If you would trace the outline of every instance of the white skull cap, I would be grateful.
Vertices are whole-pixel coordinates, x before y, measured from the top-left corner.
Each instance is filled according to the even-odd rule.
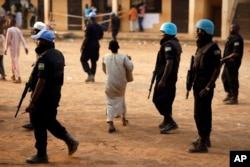
[[[46,24],[40,21],[39,21],[35,22],[35,23],[33,27],[35,29],[42,30],[46,29]]]

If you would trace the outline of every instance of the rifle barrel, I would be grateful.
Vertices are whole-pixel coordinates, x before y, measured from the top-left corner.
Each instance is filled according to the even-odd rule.
[[[29,88],[29,84],[27,82],[26,84],[22,94],[21,98],[17,107],[17,110],[15,114],[15,119],[17,116],[19,111],[22,104],[23,100],[25,97],[27,93]]]
[[[148,100],[150,98],[151,90],[152,89],[149,89]]]
[[[154,83],[156,75],[155,71],[153,71],[153,73],[150,86],[149,90],[148,99],[150,98],[150,94],[151,94],[152,87]]]
[[[186,94],[186,99],[188,99],[189,95],[189,91],[187,91]]]

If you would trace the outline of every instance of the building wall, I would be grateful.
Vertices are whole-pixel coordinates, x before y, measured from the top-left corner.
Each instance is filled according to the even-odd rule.
[[[234,11],[235,13],[235,8],[234,6],[236,1],[239,1],[237,0],[223,0],[222,3],[222,14],[221,31],[221,37],[222,39],[226,39],[228,36],[228,31],[231,23],[233,18],[232,19],[233,15]],[[226,29],[227,31],[225,31]]]
[[[230,3],[228,0],[190,0],[189,3],[189,25],[188,32],[189,34],[194,36],[196,30],[195,26],[198,20],[204,18],[209,19],[213,21],[215,25],[215,36],[220,36],[222,32],[222,25],[224,29],[225,28],[223,24],[222,23],[223,21],[221,20],[227,20],[228,16],[224,17],[222,17],[223,15],[223,9],[225,13],[227,10],[228,12],[228,8],[222,8],[222,4],[226,4],[222,1]]]
[[[128,0],[122,0],[122,10],[121,17],[122,15],[121,20],[121,29],[119,30],[124,31],[128,31],[129,29],[129,18],[128,14],[130,7],[130,1]]]
[[[56,29],[59,30],[66,30],[68,26],[67,25],[68,22],[67,21],[68,17],[67,19],[67,0],[63,1],[59,0],[53,0],[52,3],[53,19],[56,25]],[[61,14],[63,15],[60,15]]]
[[[171,21],[171,0],[162,0],[162,13],[146,13],[143,23],[146,24],[145,27],[145,31],[148,32],[155,32],[159,31],[159,29],[162,23],[169,21]],[[122,1],[122,10],[121,27],[121,31],[128,32],[129,30],[129,19],[128,14],[130,7],[130,1],[126,0]],[[152,18],[157,20],[155,20],[153,21]],[[150,28],[147,28],[148,27]]]
[[[233,6],[235,0],[189,0],[189,9],[188,30],[189,34],[193,35],[195,31],[195,25],[198,20],[202,18],[206,18],[210,19],[215,17],[213,11],[215,5],[220,5],[219,8],[221,8],[221,20],[217,20],[217,24],[221,25],[217,26],[221,32],[221,36],[224,40],[227,36],[227,32],[229,32],[224,30],[229,28],[231,13],[234,7]],[[144,22],[149,28],[145,27],[145,32],[157,32],[163,22],[171,21],[171,4],[172,0],[162,0],[162,13],[147,13]],[[52,0],[52,5],[54,13],[53,15],[53,19],[55,22],[57,30],[68,30],[67,21],[68,17],[67,16],[67,2],[69,1],[63,0],[65,1],[57,0]],[[125,32],[129,31],[129,24],[128,13],[130,6],[130,0],[121,0],[122,7],[121,30]],[[91,4],[91,0],[82,0],[82,11],[84,11],[85,5],[86,3]],[[38,0],[30,0],[30,2],[34,4],[34,6],[38,8],[37,4]],[[0,0],[0,4],[4,4],[2,3],[6,0]],[[152,19],[155,19],[153,23]],[[243,1],[245,0],[240,0]]]
[[[147,11],[143,23],[146,24],[145,29],[146,32],[154,32],[158,31],[162,23],[169,21],[171,21],[171,0],[162,0],[162,6],[164,6],[164,8],[162,8],[162,13],[147,13]],[[122,0],[122,10],[121,27],[121,31],[129,32],[129,18],[128,14],[130,7],[130,1],[128,0]],[[151,20],[154,19],[156,20]],[[148,27],[150,28],[147,28]]]
[[[155,25],[157,28],[157,30],[159,30],[159,26],[160,27],[162,23],[166,22],[170,22],[171,20],[171,0],[162,0],[162,7],[163,5],[162,9],[162,13],[160,13],[160,23]]]
[[[207,10],[206,8],[205,1],[207,0],[190,0],[189,3],[189,25],[188,32],[189,34],[194,36],[196,30],[195,27],[196,24],[199,19],[207,17],[206,15],[205,17],[205,11]]]

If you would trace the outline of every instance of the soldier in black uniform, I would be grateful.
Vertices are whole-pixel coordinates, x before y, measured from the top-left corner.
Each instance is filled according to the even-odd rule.
[[[214,26],[213,22],[207,19],[202,19],[197,22],[196,27],[197,38],[196,44],[197,42],[197,48],[194,60],[193,70],[194,74],[193,88],[194,100],[194,117],[196,125],[198,132],[199,138],[192,142],[193,146],[187,150],[191,153],[202,152],[208,152],[208,146],[211,146],[210,140],[210,136],[212,125],[212,101],[214,93],[215,83],[219,75],[220,71],[220,66],[221,52],[217,44],[212,41],[214,30]]]
[[[38,33],[42,30],[46,29],[46,24],[42,22],[38,21],[33,25],[33,28],[31,32],[32,35],[34,35]],[[28,130],[33,130],[33,126],[31,122],[31,121],[28,123],[23,125],[22,127]]]
[[[223,101],[227,104],[238,104],[238,91],[239,87],[238,72],[240,67],[243,54],[244,44],[243,38],[242,37],[239,33],[240,27],[236,24],[232,24],[230,27],[230,35],[226,43],[224,51],[223,58],[221,59],[222,63],[225,63],[221,78],[222,78],[222,80],[225,92],[227,92],[227,96],[226,97]]]
[[[172,105],[175,98],[176,92],[176,84],[178,75],[178,71],[182,49],[178,39],[174,36],[177,34],[177,28],[175,24],[169,22],[162,24],[160,30],[164,33],[160,43],[161,46],[157,56],[155,71],[154,72],[156,76],[156,83],[154,88],[153,101],[156,107],[159,112],[164,118],[163,122],[159,126],[161,134],[165,134],[172,130],[177,129],[178,126],[172,117]]]
[[[94,79],[96,73],[97,63],[97,62],[99,58],[99,52],[100,46],[99,41],[103,36],[103,30],[101,26],[97,23],[96,22],[96,14],[95,12],[91,12],[89,15],[89,23],[86,28],[85,35],[85,37],[83,41],[80,49],[81,53],[80,61],[84,70],[88,75],[88,78],[84,81],[87,82],[92,82],[96,81]],[[88,63],[89,59],[91,62],[91,68]]]
[[[38,40],[38,45],[35,51],[39,57],[35,66],[32,75],[33,76],[31,90],[32,88],[32,93],[30,103],[26,109],[31,115],[31,122],[34,127],[34,133],[36,141],[35,146],[37,150],[37,154],[35,156],[31,157],[26,160],[27,163],[35,164],[42,163],[48,163],[47,149],[47,129],[56,137],[60,139],[65,141],[68,147],[68,154],[71,155],[76,151],[79,144],[79,142],[69,135],[66,129],[57,121],[56,117],[57,113],[57,109],[61,96],[61,88],[63,84],[64,74],[64,65],[65,67],[64,57],[62,53],[54,48],[54,35],[51,31],[47,30],[42,30],[37,34],[32,36],[33,39]]]
[[[117,35],[119,31],[120,27],[120,19],[113,11],[111,14],[111,28],[112,36],[113,40],[117,40]]]

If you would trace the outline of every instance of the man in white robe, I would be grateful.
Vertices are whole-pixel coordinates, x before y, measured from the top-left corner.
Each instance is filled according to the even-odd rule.
[[[109,128],[108,132],[111,133],[116,131],[117,130],[113,124],[113,120],[115,116],[120,115],[122,116],[122,120],[123,126],[127,125],[128,121],[126,118],[126,109],[125,96],[126,86],[128,81],[126,77],[126,71],[128,71],[132,72],[133,68],[133,64],[128,55],[118,53],[119,45],[117,41],[113,40],[109,42],[109,48],[112,52],[109,54],[104,55],[102,64],[103,66],[103,70],[106,75],[105,90],[106,97],[107,113],[107,123],[109,123]]]
[[[15,26],[16,22],[15,19],[12,19],[11,22],[11,28],[10,26],[7,30],[6,38],[5,55],[7,54],[7,49],[10,48],[10,52],[12,69],[12,75],[11,79],[12,79],[14,83],[21,83],[20,71],[19,66],[20,45],[22,43],[25,50],[26,54],[28,54],[28,47],[26,42],[19,28]]]

